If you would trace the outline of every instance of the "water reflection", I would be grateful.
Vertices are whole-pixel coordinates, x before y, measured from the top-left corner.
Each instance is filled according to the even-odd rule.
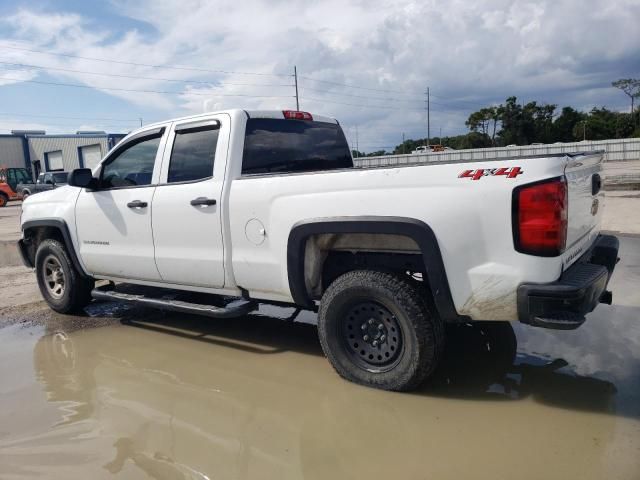
[[[609,381],[576,374],[564,358],[552,358],[525,352],[517,353],[517,339],[512,325],[504,323],[464,325],[449,328],[447,332],[448,344],[444,360],[433,381],[422,389],[423,394],[474,400],[515,400],[533,396],[536,401],[565,408],[616,414],[612,400],[617,391],[615,385]]]
[[[59,325],[36,342],[33,352],[36,375],[47,393],[47,400],[59,409],[52,430],[60,429],[55,448],[62,453],[82,438],[91,443],[89,451],[101,453],[90,463],[110,475],[159,478],[255,478],[259,471],[262,478],[324,478],[328,476],[358,478],[362,475],[393,475],[401,470],[408,479],[424,475],[424,462],[437,462],[440,455],[451,455],[463,437],[479,452],[488,453],[496,445],[484,444],[487,427],[497,436],[541,426],[546,432],[561,428],[573,443],[584,443],[586,425],[597,424],[597,436],[611,439],[615,428],[617,390],[613,380],[577,374],[566,359],[518,349],[518,337],[509,323],[449,326],[446,356],[434,379],[414,394],[393,394],[356,386],[339,379],[326,363],[319,346],[314,324],[286,323],[273,315],[251,315],[241,319],[212,322],[206,319],[158,314],[140,321],[138,312],[120,325],[67,333]],[[607,456],[607,442],[585,450],[592,459]],[[508,463],[526,460],[522,453],[511,449]],[[550,409],[568,412],[549,424]],[[601,415],[586,422],[581,413]],[[518,409],[505,408],[508,404],[523,405]],[[519,448],[532,441],[524,437]],[[504,465],[490,471],[496,476]],[[386,463],[376,460],[392,455]]]
[[[303,314],[296,322],[286,321],[294,310],[266,307],[242,319],[217,320],[97,305],[94,315],[113,315],[123,320],[53,316],[45,322],[46,331],[0,329],[4,349],[0,350],[0,377],[6,394],[0,393],[0,477],[111,478],[274,478],[515,478],[640,478],[640,328],[637,290],[629,291],[622,304],[596,309],[585,325],[575,332],[555,332],[504,323],[448,326],[445,357],[434,378],[414,394],[397,394],[360,387],[339,379],[322,355],[312,314]],[[640,255],[634,260],[617,268],[623,273],[613,291],[624,291],[626,270],[639,269]],[[88,324],[99,328],[79,328]]]

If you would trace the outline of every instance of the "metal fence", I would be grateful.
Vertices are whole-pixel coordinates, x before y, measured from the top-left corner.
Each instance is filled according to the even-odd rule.
[[[359,167],[368,167],[402,165],[420,163],[429,163],[443,161],[480,161],[500,158],[591,151],[606,150],[605,162],[640,162],[640,138],[594,141],[585,141],[570,143],[560,143],[511,147],[505,147],[453,150],[435,153],[394,155],[371,157],[363,157],[354,159],[355,165]]]

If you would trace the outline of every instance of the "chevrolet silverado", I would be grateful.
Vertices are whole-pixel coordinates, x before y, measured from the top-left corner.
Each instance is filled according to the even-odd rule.
[[[346,379],[385,390],[413,389],[433,373],[444,348],[446,323],[480,321],[518,321],[533,326],[558,329],[576,329],[599,303],[612,303],[607,285],[617,260],[618,240],[599,233],[603,197],[600,174],[604,152],[497,158],[475,161],[444,161],[415,165],[355,168],[339,121],[307,112],[230,110],[159,122],[128,134],[93,170],[77,169],[70,173],[67,186],[30,197],[23,205],[20,247],[25,264],[35,269],[41,293],[52,309],[64,313],[80,310],[94,298],[117,300],[174,311],[220,317],[237,317],[257,308],[258,301],[317,311],[320,345],[336,371]]]

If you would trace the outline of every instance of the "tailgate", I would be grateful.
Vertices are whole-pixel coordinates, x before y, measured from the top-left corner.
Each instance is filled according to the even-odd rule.
[[[568,188],[568,220],[566,250],[565,255],[569,255],[565,260],[566,266],[579,257],[578,253],[584,250],[595,238],[599,231],[602,212],[603,195],[601,174],[604,151],[570,155],[565,169]]]

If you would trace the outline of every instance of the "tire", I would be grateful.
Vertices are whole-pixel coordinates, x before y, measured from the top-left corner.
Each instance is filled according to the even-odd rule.
[[[9,200],[8,196],[6,194],[2,193],[0,193],[0,208],[5,207],[7,204]]]
[[[76,270],[64,246],[56,240],[48,239],[41,242],[37,249],[35,261],[37,279],[41,294],[49,306],[55,311],[61,313],[67,313],[80,312],[91,300],[91,291],[94,286],[94,281],[84,277]]]
[[[22,196],[22,200],[23,202],[30,196],[30,192],[28,191],[24,191],[26,192],[23,192]]]
[[[442,353],[444,341],[444,330],[441,318],[430,312],[423,298],[424,292],[399,275],[375,271],[359,270],[349,272],[336,279],[327,289],[322,298],[318,314],[318,334],[323,351],[338,374],[344,378],[356,383],[386,390],[405,391],[416,388],[432,374]]]

